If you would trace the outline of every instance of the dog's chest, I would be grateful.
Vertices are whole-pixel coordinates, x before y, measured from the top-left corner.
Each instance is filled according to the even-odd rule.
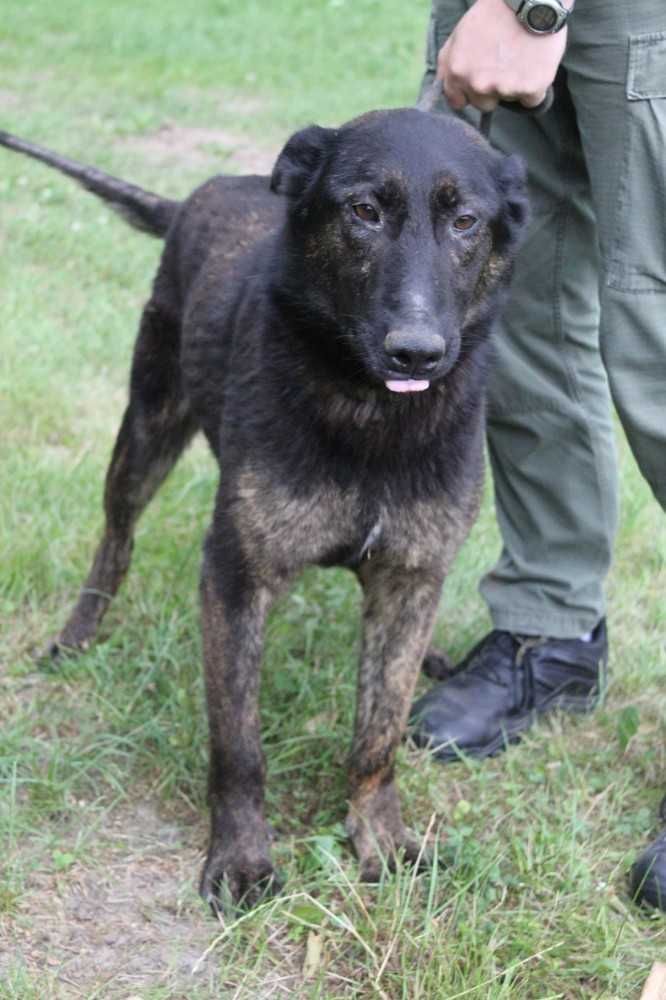
[[[366,527],[367,518],[359,490],[353,487],[344,491],[335,485],[317,484],[308,489],[295,489],[277,481],[264,470],[245,468],[239,476],[234,505],[234,518],[245,552],[251,559],[274,565],[281,570],[290,570],[301,564],[338,562],[333,554],[347,552],[350,557],[355,547],[360,553],[373,525]]]
[[[246,557],[263,573],[290,574],[309,564],[358,568],[366,561],[378,557],[408,567],[448,561],[449,549],[457,547],[464,532],[458,522],[457,512],[447,511],[443,502],[417,501],[395,505],[385,496],[365,491],[358,485],[343,489],[333,484],[318,484],[307,490],[296,491],[274,481],[262,470],[246,468],[239,475],[233,504],[235,525]]]

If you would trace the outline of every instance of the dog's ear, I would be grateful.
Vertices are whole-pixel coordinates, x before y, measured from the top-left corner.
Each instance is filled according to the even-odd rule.
[[[300,196],[316,173],[330,147],[336,133],[334,129],[327,129],[314,124],[293,135],[287,142],[277,160],[272,172],[270,186],[272,191],[292,197]]]
[[[522,158],[516,155],[502,156],[498,166],[496,179],[502,202],[502,208],[495,226],[495,238],[497,248],[511,255],[517,249],[522,239],[529,221],[530,213],[527,189],[527,168]]]

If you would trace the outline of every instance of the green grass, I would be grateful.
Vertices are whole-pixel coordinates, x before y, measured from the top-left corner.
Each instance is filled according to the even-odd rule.
[[[201,443],[191,449],[141,523],[132,571],[105,624],[106,641],[52,673],[37,668],[33,656],[60,626],[88,564],[100,525],[101,481],[122,409],[134,328],[160,252],[159,244],[130,231],[99,203],[45,168],[0,150],[0,619],[0,997],[248,998],[288,995],[307,998],[628,998],[637,995],[652,961],[664,955],[665,919],[636,912],[626,897],[625,876],[632,857],[655,828],[655,812],[666,783],[663,718],[666,705],[666,542],[663,519],[622,443],[622,518],[616,562],[609,586],[613,678],[606,705],[590,719],[555,719],[497,760],[440,767],[420,753],[403,748],[398,769],[408,823],[437,837],[442,865],[423,877],[402,870],[375,888],[361,886],[341,826],[345,811],[344,761],[353,712],[359,597],[352,577],[341,571],[309,572],[270,618],[263,696],[264,733],[270,773],[268,803],[278,864],[288,877],[285,895],[221,929],[196,899],[195,882],[206,835],[204,793],[206,748],[197,606],[198,558],[215,487],[215,468]],[[241,4],[64,0],[6,5],[0,28],[0,126],[177,197],[216,169],[232,136],[270,148],[308,121],[335,123],[373,106],[410,103],[417,87],[427,10],[395,0],[324,0]],[[437,638],[457,657],[488,627],[475,584],[499,548],[489,500],[447,586]],[[128,140],[153,134],[162,125],[220,130],[228,137],[180,163],[175,153],[162,165]],[[77,906],[90,896],[97,915],[84,921]],[[172,964],[187,947],[189,967]]]

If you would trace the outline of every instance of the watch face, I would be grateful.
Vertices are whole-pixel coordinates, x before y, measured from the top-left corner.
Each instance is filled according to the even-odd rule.
[[[530,28],[536,32],[548,33],[553,31],[557,25],[558,19],[557,12],[551,7],[545,4],[536,4],[527,13],[526,19]]]

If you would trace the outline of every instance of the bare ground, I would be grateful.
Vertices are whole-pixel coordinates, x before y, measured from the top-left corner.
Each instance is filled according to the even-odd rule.
[[[128,137],[121,142],[123,147],[138,153],[160,166],[186,165],[192,168],[213,168],[224,172],[265,174],[270,173],[278,150],[273,146],[262,145],[242,135],[225,129],[204,127],[182,126],[166,122],[157,130],[150,133]]]
[[[23,974],[31,984],[39,984],[39,997],[61,1000],[98,997],[110,1000],[142,1000],[142,991],[162,988],[171,1000],[197,995],[242,997],[232,977],[224,983],[224,954],[217,949],[208,956],[206,951],[223,929],[200,900],[196,890],[207,835],[205,815],[183,802],[167,815],[151,793],[140,788],[132,788],[130,798],[112,807],[100,808],[91,803],[71,800],[66,815],[50,824],[53,837],[44,836],[45,830],[17,837],[15,844],[2,845],[1,861],[18,862],[28,872],[13,904],[0,909],[0,997],[4,997],[2,980]],[[29,711],[46,694],[58,699],[53,681],[38,671],[11,677],[0,665],[0,719]],[[16,797],[22,801],[27,791],[19,786]]]
[[[213,127],[180,125],[174,122],[164,122],[159,128],[151,132],[129,136],[119,141],[118,145],[122,148],[134,151],[156,165],[170,167],[178,164],[197,170],[209,171],[218,170],[223,172],[267,174],[271,172],[280,145],[279,141],[260,143],[236,130]],[[218,100],[220,113],[241,119],[250,116],[263,106],[259,99],[248,95],[221,92]],[[7,88],[0,88],[0,111],[14,109],[26,101],[26,96]],[[191,88],[183,91],[194,101],[198,92]]]
[[[0,90],[0,111],[18,107],[20,100],[19,96],[10,90],[2,88]]]
[[[271,935],[272,971],[245,984],[242,970],[233,959],[227,962],[223,923],[215,920],[196,894],[196,883],[203,859],[200,848],[207,837],[202,817],[193,815],[187,821],[166,819],[153,804],[134,802],[104,816],[103,828],[95,833],[91,861],[78,861],[62,872],[33,871],[13,913],[0,918],[0,997],[3,979],[23,972],[41,1000],[143,1000],[147,994],[170,1000],[189,1000],[193,997],[250,1000],[300,996],[303,983],[303,948],[283,935]]]
[[[201,956],[220,930],[196,899],[193,883],[202,860],[198,848],[204,837],[200,822],[188,827],[161,818],[153,805],[132,803],[106,817],[94,845],[95,860],[89,863],[75,862],[67,870],[55,873],[36,870],[28,879],[26,892],[21,896],[15,913],[0,926],[0,974],[21,967],[37,978],[48,975],[50,997],[88,996],[101,988],[103,997],[126,997],[147,987],[168,986],[173,996],[187,996],[197,981],[204,982],[211,976],[210,962]]]

